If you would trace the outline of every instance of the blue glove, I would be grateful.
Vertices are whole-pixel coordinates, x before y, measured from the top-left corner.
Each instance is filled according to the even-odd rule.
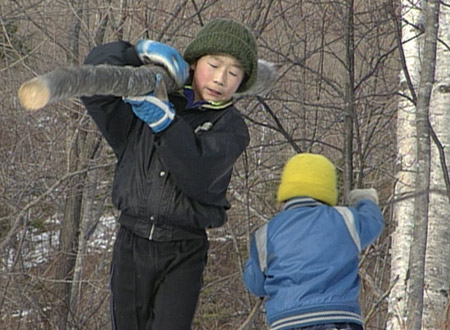
[[[189,66],[188,64],[177,50],[163,43],[151,40],[143,39],[138,42],[135,46],[136,52],[143,63],[153,63],[162,65],[168,72],[175,81],[178,87],[182,87],[187,79],[189,74]]]
[[[123,99],[125,102],[130,104],[134,113],[142,120],[148,124],[155,133],[161,132],[169,126],[175,117],[175,112],[172,104],[166,99],[168,98],[161,99],[155,96],[155,92],[157,92],[164,88],[163,96],[165,92],[165,87],[161,75],[157,74],[157,78],[155,91],[144,96],[128,97]]]

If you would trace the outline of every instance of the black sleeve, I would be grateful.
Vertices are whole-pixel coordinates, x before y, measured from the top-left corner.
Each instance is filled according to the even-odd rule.
[[[98,46],[92,49],[85,60],[84,64],[90,64],[94,65],[101,64],[107,64],[121,66],[129,65],[132,66],[139,66],[143,64],[140,60],[137,54],[133,45],[127,42],[123,41],[118,41]]]
[[[196,135],[190,125],[183,120],[177,120],[159,137],[156,143],[158,155],[173,175],[179,188],[190,197],[201,202],[212,205],[227,206],[226,195],[234,164],[249,143],[249,135],[247,126],[237,111],[233,110],[221,117],[211,130],[200,135]]]
[[[133,113],[130,109],[130,105],[124,103],[121,97],[110,96],[104,96],[82,97],[82,101],[101,132],[118,157],[121,155],[126,145],[129,134],[137,120]],[[88,55],[84,64],[98,65],[99,64],[107,64],[121,66],[129,65],[130,66],[139,66],[143,64],[140,60],[135,50],[134,46],[127,42],[119,41],[95,47]]]

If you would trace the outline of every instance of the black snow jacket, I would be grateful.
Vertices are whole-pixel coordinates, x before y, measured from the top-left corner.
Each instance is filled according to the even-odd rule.
[[[206,237],[205,229],[222,226],[226,220],[226,211],[230,206],[225,195],[230,181],[234,163],[248,145],[249,141],[248,129],[242,117],[231,103],[217,107],[209,104],[194,108],[186,108],[187,100],[182,91],[168,95],[175,108],[176,118],[167,129],[155,135],[148,125],[135,116],[129,104],[124,103],[120,97],[110,96],[95,96],[82,98],[83,103],[117,157],[117,162],[113,186],[113,203],[120,211],[119,222],[138,235],[157,241],[163,241]],[[143,64],[130,43],[120,41],[98,46],[91,51],[86,60],[86,64],[102,64],[139,66]],[[209,127],[204,123],[214,123],[210,130],[199,130],[198,127]]]

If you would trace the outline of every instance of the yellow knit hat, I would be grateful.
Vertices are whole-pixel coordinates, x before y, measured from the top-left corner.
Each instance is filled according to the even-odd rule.
[[[302,153],[291,158],[286,164],[283,170],[277,196],[278,202],[283,202],[291,198],[304,196],[313,198],[328,204],[332,206],[336,205],[337,201],[336,172],[335,167],[326,157],[316,154],[306,153]]]

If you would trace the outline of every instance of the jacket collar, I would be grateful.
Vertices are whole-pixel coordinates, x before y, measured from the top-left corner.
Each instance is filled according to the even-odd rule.
[[[217,110],[225,109],[226,108],[233,104],[233,99],[231,99],[227,101],[222,102],[218,102],[202,101],[194,103],[194,91],[192,90],[192,86],[186,84],[183,90],[183,93],[187,100],[188,101],[187,108],[199,108]]]
[[[315,206],[324,205],[324,204],[312,198],[308,197],[295,197],[290,199],[284,204],[283,209],[284,210],[288,210],[300,207],[307,206]]]

